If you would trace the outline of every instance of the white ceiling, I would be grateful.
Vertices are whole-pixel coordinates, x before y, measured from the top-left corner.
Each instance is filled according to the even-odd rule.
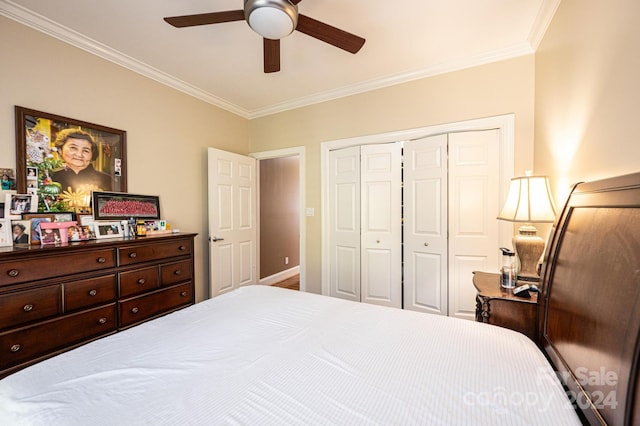
[[[296,31],[281,41],[281,72],[263,74],[261,38],[243,21],[178,29],[164,22],[162,17],[243,9],[242,0],[0,0],[0,14],[20,22],[203,100],[245,117],[251,118],[416,79],[530,53],[535,50],[561,0],[407,0],[403,1],[339,0],[303,0],[297,5],[300,13],[365,38],[366,44],[356,55],[351,54]]]

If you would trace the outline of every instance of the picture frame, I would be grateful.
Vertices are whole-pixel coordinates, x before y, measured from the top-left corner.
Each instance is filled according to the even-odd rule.
[[[10,192],[5,194],[4,212],[5,216],[15,219],[21,219],[23,213],[32,213],[37,211],[38,201],[38,196],[34,194],[14,193]]]
[[[77,226],[75,221],[70,221],[68,222],[40,222],[40,239],[41,245],[54,244],[64,244],[68,243],[68,228]]]
[[[22,246],[26,246],[30,245],[31,241],[31,220],[29,219],[25,220],[22,219],[18,220],[11,220],[12,235],[11,236],[13,245]]]
[[[53,214],[54,218],[53,222],[70,222],[75,220],[75,216],[76,216],[74,212],[55,212],[51,214]]]
[[[0,247],[5,247],[13,245],[12,233],[11,220],[0,219]]]
[[[55,222],[55,215],[50,213],[22,213],[22,219],[29,219],[31,222],[31,244],[40,244],[40,239],[41,233],[40,222]]]
[[[77,225],[69,227],[67,231],[68,233],[68,243],[91,240],[96,239],[95,231],[92,226],[84,225],[77,224]]]
[[[121,226],[120,221],[100,221],[96,220],[94,223],[94,230],[96,239],[116,238],[120,237],[120,239],[123,235]]]
[[[15,191],[17,187],[16,184],[15,173],[15,169],[5,168],[0,168],[0,190],[4,191],[11,190]]]
[[[141,195],[123,193],[94,191],[92,197],[92,206],[93,216],[95,220],[116,220],[141,219],[156,220],[160,219],[160,205],[159,196]]]
[[[15,105],[16,133],[16,190],[21,193],[33,193],[39,196],[37,211],[73,211],[77,213],[91,213],[91,192],[95,190],[127,192],[126,131],[58,115],[21,107]],[[65,149],[75,143],[87,148],[91,158],[86,158],[81,162],[66,155]],[[36,180],[31,178],[35,168]],[[77,170],[82,170],[83,174],[75,175]]]

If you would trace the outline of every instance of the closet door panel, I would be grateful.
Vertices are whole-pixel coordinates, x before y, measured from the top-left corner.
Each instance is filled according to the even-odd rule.
[[[401,231],[401,147],[399,143],[368,145],[361,147],[361,274],[361,301],[364,302],[400,308],[402,302]]]
[[[361,280],[360,265],[361,250],[360,235],[360,206],[361,202],[360,173],[360,147],[352,147],[339,150],[331,151],[329,156],[330,180],[331,189],[330,196],[331,215],[329,223],[330,268],[329,272],[330,296],[351,300],[360,301],[360,284]]]
[[[449,253],[450,265],[449,288],[449,315],[474,320],[475,310],[475,290],[470,279],[474,270],[493,270],[495,265],[499,264],[498,220],[496,218],[500,203],[498,199],[499,177],[500,140],[498,130],[453,133],[449,137],[449,174],[450,178],[449,193],[450,212],[449,221]]]
[[[404,196],[404,260],[405,264],[404,277],[404,309],[447,315],[448,304],[447,281],[447,256],[448,252],[447,235],[447,135],[439,135],[405,142],[403,154],[404,162],[403,186]]]

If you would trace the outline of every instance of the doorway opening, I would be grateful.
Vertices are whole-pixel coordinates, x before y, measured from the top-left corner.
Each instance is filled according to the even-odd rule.
[[[304,178],[304,147],[291,148],[249,154],[257,160],[258,194],[259,213],[258,218],[258,280],[260,284],[270,285],[286,280],[294,280],[299,275],[299,289],[305,292],[305,224],[304,209],[305,201]]]

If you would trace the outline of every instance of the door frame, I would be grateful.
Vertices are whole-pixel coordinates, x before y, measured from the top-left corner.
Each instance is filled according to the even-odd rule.
[[[328,235],[329,225],[328,220],[330,216],[329,207],[329,151],[359,145],[385,143],[421,138],[444,133],[496,129],[500,129],[500,141],[499,178],[500,182],[499,195],[501,202],[505,200],[510,181],[514,174],[515,120],[515,114],[506,114],[498,116],[476,119],[384,133],[322,142],[320,146],[321,152],[321,203],[322,217],[321,224],[322,228],[321,237],[321,290],[324,295],[329,295],[329,268],[328,264],[330,257]],[[510,244],[513,232],[513,225],[500,220],[498,237],[501,245],[506,246]]]
[[[259,212],[260,200],[260,168],[260,160],[264,160],[285,157],[298,156],[299,160],[299,233],[300,237],[299,244],[299,255],[300,263],[299,267],[300,281],[300,291],[306,291],[306,270],[305,266],[306,230],[306,226],[305,207],[306,203],[305,190],[305,146],[289,148],[258,152],[247,154],[257,160],[257,168],[256,172],[257,178],[257,206]],[[257,222],[258,235],[257,238],[257,277],[260,277],[260,217],[258,213]]]

